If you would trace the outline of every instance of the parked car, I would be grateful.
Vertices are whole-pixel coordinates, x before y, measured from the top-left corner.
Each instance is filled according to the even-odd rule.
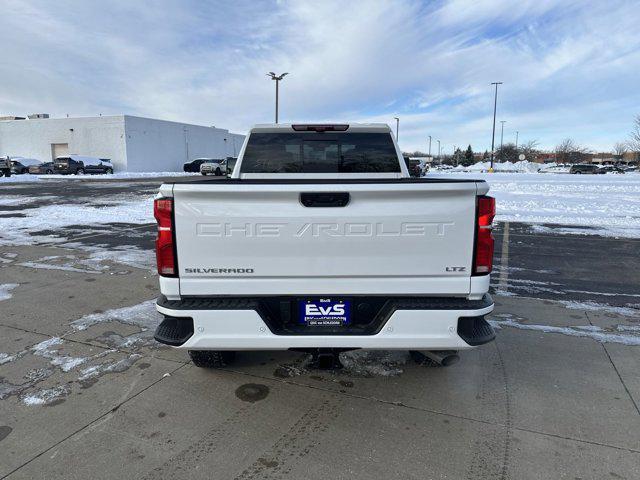
[[[226,175],[227,173],[227,159],[221,160],[208,160],[201,164],[200,169],[200,173],[203,175],[213,174],[217,176]]]
[[[10,177],[11,175],[11,162],[9,157],[0,157],[0,176],[4,175],[6,177]]]
[[[85,173],[90,174],[113,174],[113,166],[110,159],[97,158],[93,159],[90,157],[83,157],[83,162],[85,166]]]
[[[601,167],[600,166],[601,172],[598,173],[617,174],[624,174],[626,170],[622,167],[617,166],[613,165],[605,165]]]
[[[592,164],[576,164],[572,165],[569,171],[570,174],[602,174],[607,173],[601,169],[598,165]]]
[[[38,165],[43,163],[39,160],[31,158],[17,157],[11,157],[11,170],[13,174],[28,174],[30,166]]]
[[[555,164],[557,165],[544,166],[538,170],[538,173],[569,173],[570,171],[570,167],[569,165],[561,164]]]
[[[184,172],[199,173],[201,165],[205,162],[215,161],[219,161],[218,159],[210,158],[200,158],[184,163],[183,168]]]
[[[29,174],[54,174],[54,162],[46,162],[38,165],[33,165],[28,168]]]
[[[467,350],[492,341],[496,334],[485,318],[495,307],[489,291],[494,242],[491,231],[496,206],[485,180],[470,178],[411,178],[387,124],[297,125],[278,124],[253,127],[231,177],[225,181],[195,181],[163,184],[154,202],[154,215],[158,224],[156,251],[161,294],[156,308],[164,318],[154,334],[157,341],[187,351],[197,367],[221,367],[232,360],[236,350],[304,350],[326,360],[333,352],[360,348],[420,351],[443,366],[456,360],[458,350]]]

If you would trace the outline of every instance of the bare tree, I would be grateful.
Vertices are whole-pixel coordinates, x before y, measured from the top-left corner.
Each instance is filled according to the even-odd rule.
[[[637,115],[634,122],[634,126],[630,134],[630,139],[628,143],[629,149],[635,152],[640,152],[640,115]]]
[[[538,153],[541,153],[538,147],[539,143],[537,140],[531,140],[524,143],[518,147],[519,152],[525,155],[525,159],[529,161],[533,161]]]
[[[555,147],[556,162],[561,163],[578,163],[584,160],[588,151],[585,147],[579,146],[572,138],[566,138]]]
[[[516,148],[514,143],[506,143],[499,147],[496,152],[496,156],[500,162],[506,162],[508,161],[513,163],[518,161],[519,152]]]
[[[618,142],[614,144],[614,154],[618,156],[623,156],[628,150],[628,144],[625,142]]]

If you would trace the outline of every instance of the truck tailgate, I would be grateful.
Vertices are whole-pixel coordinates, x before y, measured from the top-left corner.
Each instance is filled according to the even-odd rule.
[[[479,186],[474,182],[397,182],[311,183],[279,182],[249,183],[220,181],[208,183],[176,184],[173,188],[177,253],[181,295],[320,295],[324,294],[359,295],[465,295],[469,293],[475,229],[475,204]],[[348,203],[344,206],[307,207],[301,201],[301,196],[316,192],[348,193]]]

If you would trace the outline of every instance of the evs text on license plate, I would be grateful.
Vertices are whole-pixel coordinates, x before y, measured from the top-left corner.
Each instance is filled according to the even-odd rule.
[[[349,324],[350,320],[350,301],[336,300],[328,298],[322,298],[315,300],[305,300],[299,302],[300,310],[300,322],[310,326],[341,326]]]

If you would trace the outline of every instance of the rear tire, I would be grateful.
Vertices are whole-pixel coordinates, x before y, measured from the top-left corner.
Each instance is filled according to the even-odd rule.
[[[76,170],[76,175],[84,175],[85,173],[84,169],[80,168]]]
[[[200,368],[212,368],[214,369],[226,367],[234,361],[236,353],[235,351],[209,351],[189,350],[188,353],[194,365]]]
[[[216,176],[221,176],[222,174],[221,170],[219,169],[221,168],[216,168],[215,173]]]
[[[55,173],[51,170],[47,170],[46,169],[45,174],[52,174]]]

